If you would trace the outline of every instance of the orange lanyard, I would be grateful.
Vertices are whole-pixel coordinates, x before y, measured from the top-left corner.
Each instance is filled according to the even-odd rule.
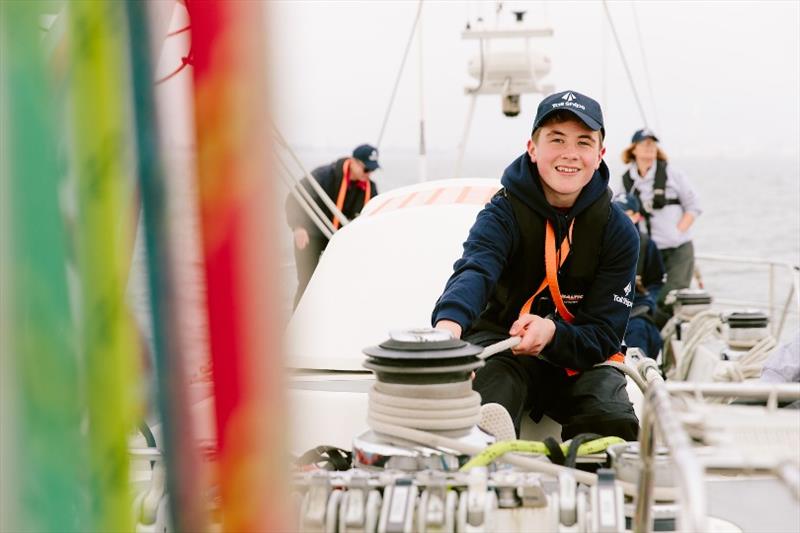
[[[343,169],[343,176],[338,195],[336,205],[337,209],[341,212],[343,207],[346,194],[350,179],[350,159],[348,159],[344,162]],[[365,191],[364,206],[370,200],[371,194],[371,183],[369,179],[367,181]],[[334,229],[338,229],[340,225],[338,217],[334,216],[333,223]]]
[[[558,273],[557,268],[562,267],[570,251],[570,244],[574,223],[574,219],[569,227],[569,237],[562,241],[560,249],[556,250],[555,241],[555,234],[551,223],[548,219],[546,223],[545,236],[545,259],[546,275],[536,292],[527,300],[520,311],[519,315],[528,314],[535,298],[548,286],[558,311],[564,320],[570,323],[574,320],[574,316],[567,310],[563,302],[559,289],[557,275]]]
[[[558,284],[558,270],[564,263],[570,251],[570,244],[574,223],[573,219],[568,231],[569,236],[563,240],[559,249],[556,248],[554,228],[548,219],[545,230],[545,262],[546,274],[538,289],[523,306],[520,312],[520,316],[529,313],[534,299],[547,287],[548,287],[559,315],[568,323],[572,323],[575,317],[566,307],[563,301]],[[608,360],[619,362],[624,362],[624,355],[619,352],[610,356]],[[565,368],[565,371],[569,377],[578,374],[576,370]]]

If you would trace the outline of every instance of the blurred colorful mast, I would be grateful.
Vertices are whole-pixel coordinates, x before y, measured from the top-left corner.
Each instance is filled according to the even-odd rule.
[[[280,354],[278,258],[271,171],[271,145],[267,114],[268,92],[265,2],[192,1],[187,3],[191,22],[195,91],[195,122],[197,134],[197,160],[215,400],[220,465],[223,529],[227,531],[285,531],[294,529],[288,520],[288,491],[284,450],[285,432],[283,389]]]
[[[93,529],[89,514],[90,494],[84,481],[88,464],[87,438],[80,430],[86,404],[81,384],[75,318],[70,303],[67,276],[69,257],[69,234],[58,198],[65,176],[63,165],[58,165],[57,150],[59,135],[55,94],[48,74],[39,26],[40,8],[35,2],[0,2],[0,62],[3,66],[0,94],[0,155],[0,225],[3,263],[0,291],[0,409],[0,531],[84,531]]]

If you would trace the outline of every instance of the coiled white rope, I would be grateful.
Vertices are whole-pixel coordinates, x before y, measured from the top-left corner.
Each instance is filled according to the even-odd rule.
[[[718,328],[722,323],[719,311],[709,310],[699,313],[692,318],[686,326],[684,340],[680,359],[677,360],[675,367],[669,376],[671,379],[684,380],[687,378],[697,347],[711,335],[717,333]]]
[[[430,391],[429,385],[413,385],[397,386],[387,392],[385,387],[381,390],[383,384],[379,382],[375,383],[369,393],[368,423],[374,430],[375,422],[395,425],[408,428],[441,431],[468,430],[478,423],[480,416],[480,394],[471,390],[471,383],[467,381],[467,392],[450,398],[436,397],[441,395],[442,389]],[[450,389],[457,390],[462,383],[456,383]]]
[[[715,368],[712,377],[713,381],[718,382],[740,382],[746,379],[752,379],[760,377],[764,363],[772,350],[776,347],[777,343],[775,338],[770,335],[761,339],[754,345],[748,351],[735,361],[721,361]]]
[[[374,423],[389,424],[407,428],[434,431],[468,431],[480,421],[480,395],[472,390],[471,379],[461,382],[427,385],[389,383],[376,381],[369,393],[368,424],[374,429]],[[521,341],[520,337],[512,337],[486,347],[477,357],[483,359],[514,347]]]

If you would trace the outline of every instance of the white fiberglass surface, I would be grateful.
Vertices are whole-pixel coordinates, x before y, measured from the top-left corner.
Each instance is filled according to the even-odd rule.
[[[339,370],[362,370],[363,348],[380,343],[394,330],[429,326],[431,311],[452,271],[452,265],[461,255],[462,245],[478,212],[500,186],[498,180],[478,179],[456,179],[429,182],[394,190],[374,198],[361,216],[335,234],[324,253],[301,301],[287,328],[288,366],[296,368]]]

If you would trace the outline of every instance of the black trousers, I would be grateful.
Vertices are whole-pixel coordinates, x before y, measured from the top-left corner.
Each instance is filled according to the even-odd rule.
[[[490,357],[483,368],[479,369],[473,382],[473,389],[482,395],[482,404],[498,403],[504,406],[512,417],[518,437],[523,416],[528,415],[537,423],[545,413],[562,425],[562,439],[567,440],[581,433],[594,433],[606,436],[617,436],[629,441],[637,440],[639,423],[627,394],[625,375],[620,371],[610,367],[593,368],[573,376],[567,376],[565,370],[534,356],[517,356],[507,350]],[[465,337],[469,341],[486,347],[504,337],[479,333]]]
[[[294,245],[294,252],[298,283],[294,301],[294,308],[296,308],[315,270],[322,252],[327,247],[328,239],[323,236],[318,236],[310,235],[309,242],[307,246],[301,250]]]

